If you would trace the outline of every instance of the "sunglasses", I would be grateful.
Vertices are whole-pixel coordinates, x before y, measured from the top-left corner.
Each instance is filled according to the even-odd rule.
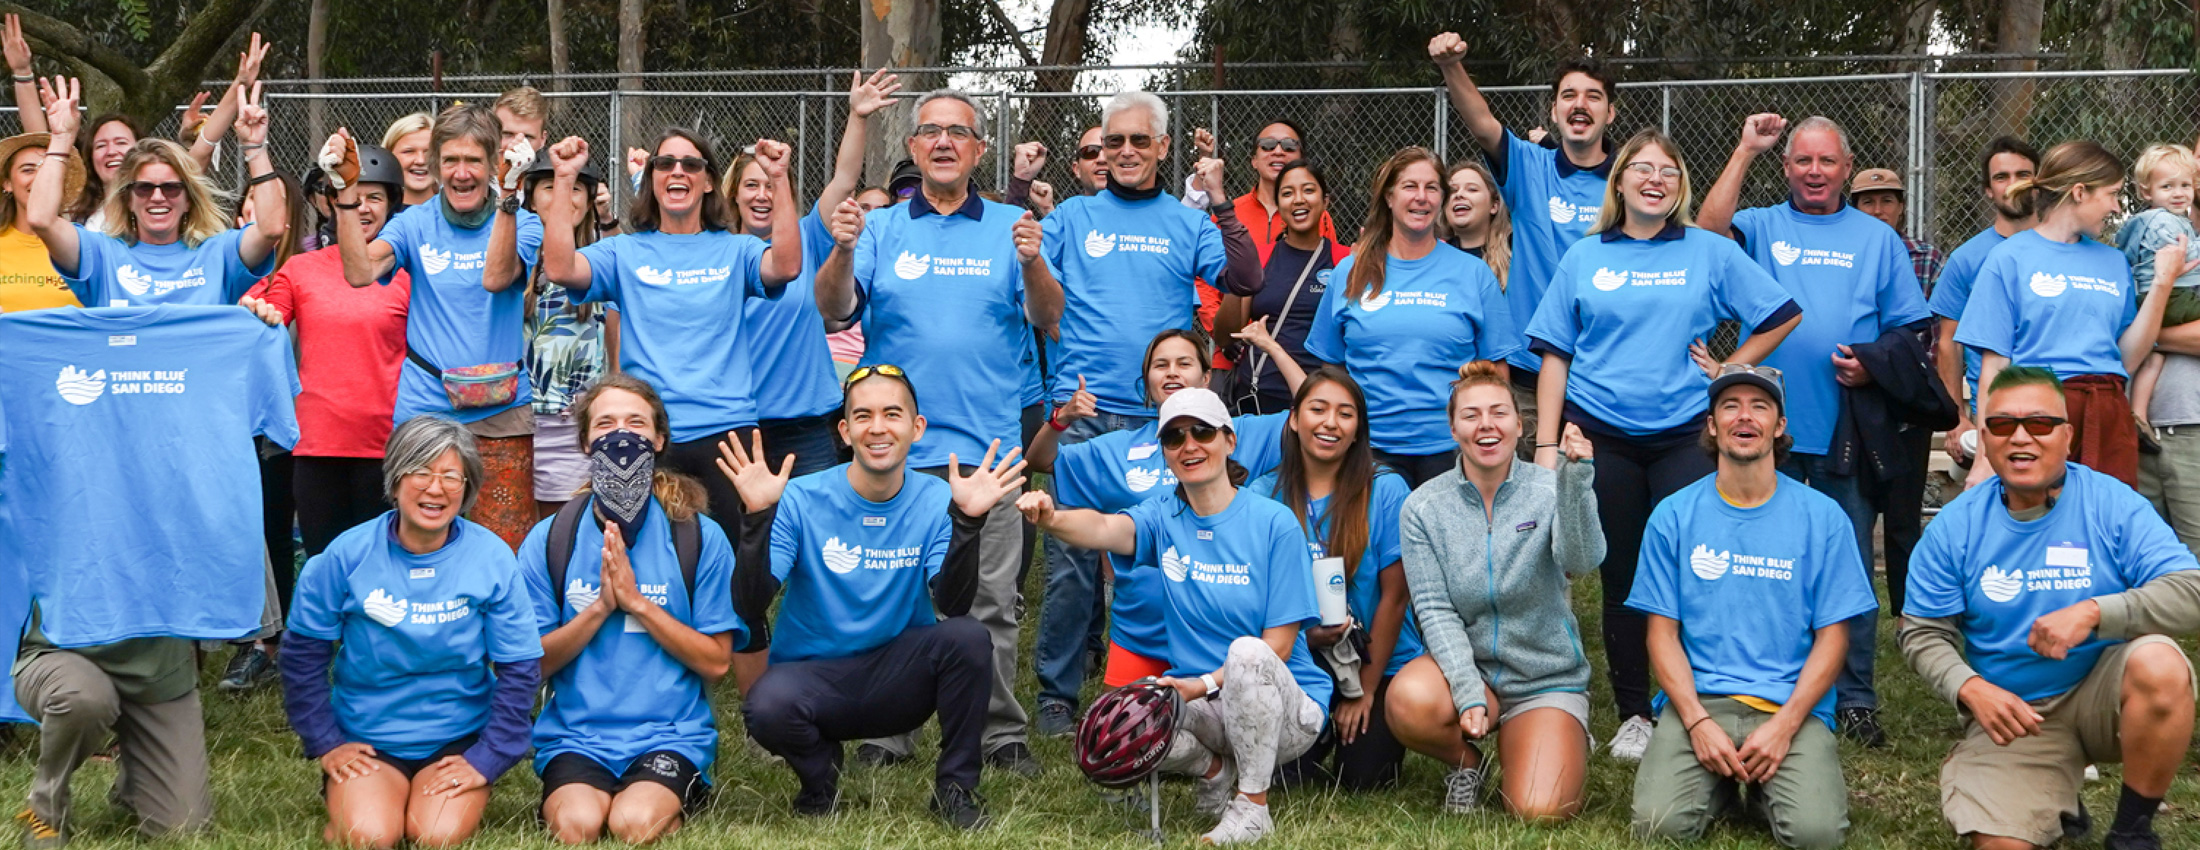
[[[1121,149],[1126,143],[1135,148],[1142,150],[1150,148],[1154,144],[1155,137],[1147,134],[1110,134],[1103,136],[1102,143],[1107,150]]]
[[[892,364],[879,364],[859,367],[851,372],[843,383],[844,392],[858,382],[874,375],[898,379],[906,383],[908,380],[904,369]]]
[[[177,181],[159,182],[136,181],[128,185],[133,196],[141,200],[147,200],[158,196],[164,198],[179,198],[185,195],[185,184]]]
[[[1077,152],[1077,159],[1085,161],[1097,160],[1101,157],[1103,150],[1102,146],[1097,144],[1088,144],[1080,147]]]
[[[708,163],[700,157],[684,156],[659,155],[651,158],[650,165],[653,170],[660,172],[677,171],[694,174],[706,173]]]
[[[1160,443],[1165,449],[1174,450],[1181,448],[1185,443],[1187,438],[1202,444],[1214,441],[1222,428],[1204,423],[1196,423],[1190,426],[1165,429],[1160,434]]]
[[[2069,421],[2062,417],[2040,415],[2024,417],[2002,416],[1989,416],[1984,421],[1984,428],[1990,434],[1997,437],[2011,436],[2020,425],[2033,437],[2044,437]]]
[[[967,125],[948,125],[924,124],[916,127],[911,134],[912,138],[928,140],[935,139],[944,134],[957,142],[967,142],[977,138],[977,132]]]
[[[1280,150],[1286,153],[1295,153],[1300,151],[1301,145],[1299,140],[1286,137],[1264,137],[1257,140],[1258,149],[1265,152],[1269,151]]]

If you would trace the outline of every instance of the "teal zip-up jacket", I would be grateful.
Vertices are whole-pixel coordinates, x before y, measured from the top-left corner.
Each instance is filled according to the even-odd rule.
[[[1599,568],[1606,551],[1593,490],[1593,462],[1563,461],[1558,472],[1518,460],[1495,495],[1492,512],[1485,513],[1482,496],[1456,467],[1425,483],[1406,500],[1401,517],[1403,565],[1425,648],[1441,667],[1459,711],[1486,706],[1485,685],[1503,703],[1541,693],[1586,691],[1590,673],[1570,601],[1568,578]]]

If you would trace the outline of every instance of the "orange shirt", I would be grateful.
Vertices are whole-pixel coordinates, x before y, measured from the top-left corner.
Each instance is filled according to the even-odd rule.
[[[1261,265],[1265,268],[1274,244],[1282,238],[1288,230],[1281,212],[1270,215],[1257,197],[1257,188],[1232,200],[1231,204],[1238,219],[1245,225],[1256,248]],[[1214,318],[1221,305],[1224,293],[1206,280],[1196,282],[1200,303],[1197,315],[1201,327],[1212,334]],[[1320,233],[1334,244],[1338,241],[1332,218],[1326,210],[1320,217]]]

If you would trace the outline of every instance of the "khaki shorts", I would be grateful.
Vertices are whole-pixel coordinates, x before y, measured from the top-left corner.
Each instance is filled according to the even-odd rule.
[[[1966,736],[1943,763],[1940,776],[1943,815],[1959,835],[1981,834],[2014,838],[2045,847],[2062,838],[2061,814],[2076,815],[2084,768],[2089,764],[2121,762],[2119,734],[2123,671],[2132,648],[2156,642],[2178,648],[2168,637],[2150,635],[2110,648],[2099,656],[2092,672],[2072,691],[2031,703],[2045,719],[2038,734],[2017,739],[2006,746],[1996,745],[1981,725],[1965,713]]]
[[[1586,694],[1581,692],[1547,692],[1531,695],[1508,701],[1497,698],[1484,683],[1485,701],[1498,703],[1501,710],[1496,722],[1499,728],[1527,712],[1538,709],[1553,708],[1564,711],[1576,719],[1586,733],[1589,728],[1589,702]]]

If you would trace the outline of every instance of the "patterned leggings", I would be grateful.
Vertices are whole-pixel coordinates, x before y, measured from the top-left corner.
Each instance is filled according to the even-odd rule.
[[[1248,795],[1266,792],[1277,763],[1295,758],[1307,751],[1318,737],[1324,718],[1324,710],[1298,686],[1284,662],[1267,643],[1256,637],[1241,637],[1231,643],[1222,672],[1223,688],[1216,697],[1190,702],[1161,767],[1166,772],[1201,777],[1219,756],[1236,759],[1238,791]]]

